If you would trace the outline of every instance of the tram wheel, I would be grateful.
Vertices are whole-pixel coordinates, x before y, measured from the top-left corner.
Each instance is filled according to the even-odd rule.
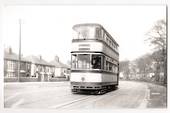
[[[78,93],[78,90],[77,89],[73,89],[71,90],[72,94],[74,94]]]
[[[106,93],[106,90],[104,89],[102,89],[96,92],[98,93],[96,94],[101,95]]]

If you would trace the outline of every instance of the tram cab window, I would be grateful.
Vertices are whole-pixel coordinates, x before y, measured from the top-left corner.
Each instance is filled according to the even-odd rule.
[[[90,55],[88,54],[79,54],[78,57],[78,69],[89,69],[90,67]]]
[[[99,55],[92,55],[91,66],[92,64],[92,69],[101,69],[101,58],[103,58]]]

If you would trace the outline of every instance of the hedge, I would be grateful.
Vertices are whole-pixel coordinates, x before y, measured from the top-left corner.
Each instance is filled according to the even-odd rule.
[[[19,80],[21,82],[37,82],[38,80],[38,78],[28,77],[20,77]],[[4,81],[5,82],[18,82],[18,78],[16,77],[10,77],[6,78],[5,76]]]

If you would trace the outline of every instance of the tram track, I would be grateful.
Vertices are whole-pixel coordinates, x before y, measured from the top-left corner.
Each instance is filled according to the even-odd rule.
[[[59,109],[64,107],[69,106],[76,103],[86,100],[92,98],[92,96],[88,96],[84,97],[71,101],[60,104],[48,107],[51,109]]]
[[[82,103],[90,103],[89,105],[90,106],[85,106],[88,107],[92,107],[90,105],[92,105],[91,103],[96,103],[95,102],[102,99],[103,98],[107,97],[108,95],[109,94],[106,94],[102,95],[91,95],[77,99],[73,101],[66,102],[61,104],[49,107],[49,108],[54,109],[68,109],[73,108],[74,110],[74,106],[76,110],[79,105],[80,105],[82,108],[81,104],[82,106]]]

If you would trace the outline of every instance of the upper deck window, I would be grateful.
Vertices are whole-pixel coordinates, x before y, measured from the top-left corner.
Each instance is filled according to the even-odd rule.
[[[95,35],[96,33],[96,38],[102,38],[102,32],[100,28],[96,28],[96,32]]]
[[[79,32],[78,37],[80,39],[85,39],[89,38],[89,34],[91,34],[88,32],[91,32],[87,29],[83,29],[83,30]]]
[[[91,39],[95,38],[95,29],[92,27],[83,26],[83,27],[76,28],[73,33],[74,33],[73,36],[74,34],[73,38],[76,39]]]
[[[111,40],[109,38],[109,46],[111,46]]]

